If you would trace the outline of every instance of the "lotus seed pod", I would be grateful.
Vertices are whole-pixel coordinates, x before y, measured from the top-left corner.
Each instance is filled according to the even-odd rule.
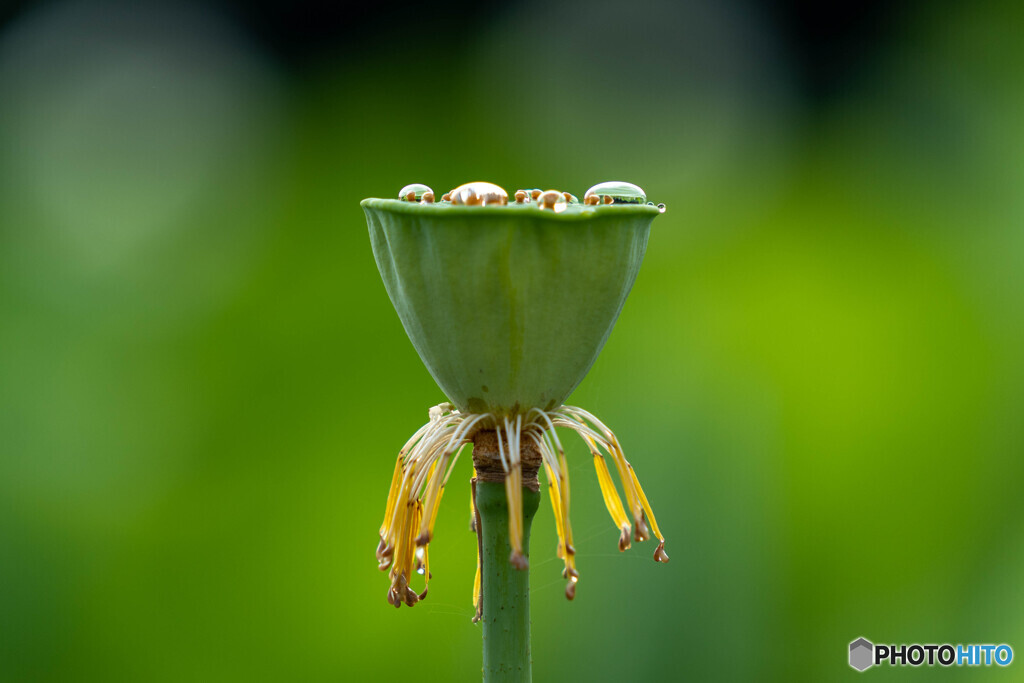
[[[533,210],[482,201],[486,193],[496,200],[505,194],[473,182],[472,196],[465,185],[452,191],[452,203],[411,203],[397,200],[369,199],[362,201],[376,262],[390,298],[409,337],[431,375],[451,402],[463,413],[520,414],[534,407],[548,411],[560,405],[583,379],[605,343],[637,275],[646,248],[651,222],[660,212],[647,204],[611,207],[570,204],[556,191],[563,210]],[[479,199],[476,205],[465,202],[473,196]]]

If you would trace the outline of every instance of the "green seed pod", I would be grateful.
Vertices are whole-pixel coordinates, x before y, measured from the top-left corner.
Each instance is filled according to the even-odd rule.
[[[584,378],[605,343],[637,275],[646,247],[651,223],[659,209],[642,204],[587,206],[569,203],[562,211],[543,210],[531,203],[480,206],[411,203],[392,199],[367,199],[362,202],[376,262],[388,293],[412,344],[442,391],[461,412],[505,415],[557,408]]]

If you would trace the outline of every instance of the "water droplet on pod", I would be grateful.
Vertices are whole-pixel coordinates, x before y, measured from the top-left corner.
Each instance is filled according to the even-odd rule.
[[[531,201],[532,197],[529,191],[520,189],[515,192],[514,196],[516,203],[528,203]]]
[[[508,203],[508,194],[504,189],[492,183],[478,181],[461,185],[450,192],[450,197],[453,204],[470,206],[479,205],[485,206],[497,204],[503,205]]]
[[[644,204],[647,197],[641,188],[631,183],[620,181],[609,181],[600,183],[588,189],[584,196],[584,203],[589,205],[606,204]]]
[[[556,190],[550,190],[540,193],[536,200],[540,209],[544,209],[551,210],[557,213],[564,211],[568,206],[565,194]]]
[[[562,193],[565,198],[567,203],[571,205],[580,203],[578,198],[574,195],[568,192],[564,192]]]
[[[663,214],[666,212],[667,208],[665,204],[660,202],[657,206],[659,213]]]
[[[407,185],[400,190],[399,195],[399,199],[410,202],[417,201],[421,201],[432,202],[434,198],[433,190],[429,187],[423,184],[414,183]],[[429,199],[426,198],[429,194]]]

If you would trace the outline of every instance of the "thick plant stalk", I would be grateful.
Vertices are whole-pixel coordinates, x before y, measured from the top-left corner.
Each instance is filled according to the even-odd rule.
[[[529,586],[529,570],[516,568],[509,560],[510,548],[508,506],[504,484],[479,480],[475,485],[475,495],[481,544],[482,582],[481,586],[483,641],[483,682],[488,683],[522,683],[531,681]],[[530,524],[539,505],[540,493],[523,487],[523,542],[524,553],[528,556]]]
[[[528,556],[530,528],[540,500],[538,472],[542,456],[531,441],[523,443],[507,434],[499,438],[500,431],[484,430],[473,437],[474,483],[474,499],[481,568],[481,582],[478,615],[483,631],[483,679],[485,683],[530,683],[531,669]],[[520,447],[517,454],[511,449],[512,443]]]

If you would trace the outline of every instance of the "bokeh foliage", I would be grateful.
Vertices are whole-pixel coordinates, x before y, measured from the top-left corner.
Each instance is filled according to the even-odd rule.
[[[200,8],[123,12],[81,2],[38,6],[4,28],[0,49],[0,681],[358,680],[416,673],[430,680],[477,680],[480,631],[470,623],[475,544],[468,530],[468,485],[452,480],[432,544],[430,597],[415,609],[390,609],[373,554],[395,452],[442,398],[402,331],[374,266],[359,201],[418,180],[442,191],[467,180],[581,192],[598,180],[630,179],[669,209],[654,225],[644,266],[603,355],[569,402],[587,407],[618,432],[668,536],[671,565],[652,563],[649,543],[620,555],[585,448],[570,451],[580,585],[575,603],[563,599],[550,509],[543,507],[533,530],[534,669],[539,680],[834,680],[847,675],[846,646],[859,635],[878,642],[1007,642],[1024,653],[1024,353],[1024,100],[1020,10],[1010,1],[916,10],[868,74],[823,107],[810,109],[792,92],[784,48],[739,4],[644,5],[638,22],[603,22],[592,4],[559,4],[540,22],[538,4],[517,4],[454,46],[411,31],[359,45],[300,77],[277,66],[227,20]],[[1006,671],[942,670],[950,680],[1024,680],[1017,662]],[[922,679],[939,671],[873,670],[879,679]]]

